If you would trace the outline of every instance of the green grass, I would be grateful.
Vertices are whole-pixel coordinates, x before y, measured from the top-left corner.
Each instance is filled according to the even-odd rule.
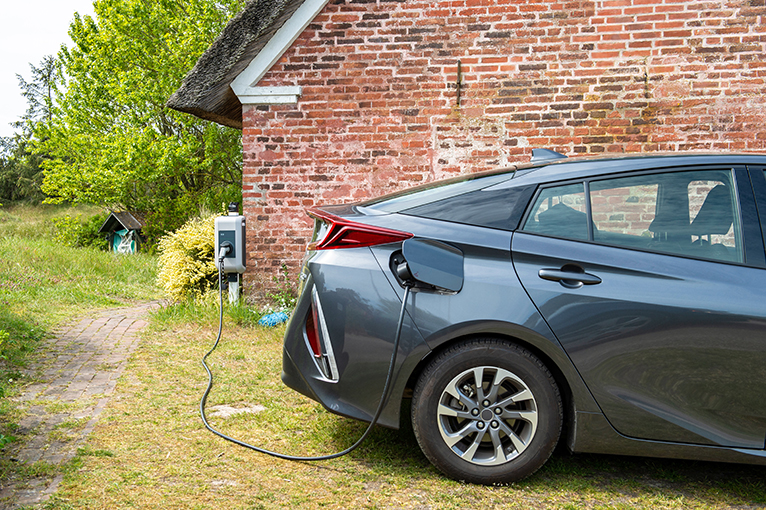
[[[561,448],[537,474],[522,482],[501,487],[467,485],[442,477],[421,454],[411,431],[376,428],[363,446],[346,457],[322,463],[297,463],[273,459],[226,442],[206,431],[198,415],[199,400],[208,381],[199,360],[211,347],[217,332],[217,311],[214,305],[186,305],[158,310],[116,390],[116,394],[88,442],[89,453],[78,456],[79,470],[70,470],[49,508],[195,508],[266,509],[289,508],[442,508],[695,509],[714,509],[755,506],[766,504],[766,471],[765,467],[597,455],[569,455]],[[221,344],[208,360],[216,379],[208,404],[209,411],[219,404],[243,408],[263,405],[262,412],[210,419],[211,424],[231,436],[283,453],[316,455],[332,453],[350,446],[362,433],[366,425],[328,413],[320,405],[286,388],[280,381],[283,328],[237,326],[227,315]]]
[[[156,258],[148,255],[124,256],[88,248],[72,248],[60,245],[53,240],[53,219],[68,214],[74,214],[70,208],[18,206],[13,208],[0,208],[0,306],[0,328],[10,333],[9,344],[18,351],[26,351],[25,345],[33,343],[63,320],[90,310],[157,298],[158,292],[155,285]],[[79,214],[90,210],[81,208],[73,211]]]
[[[13,236],[30,239],[39,238],[53,238],[56,232],[54,220],[68,215],[75,217],[80,215],[84,218],[95,215],[103,211],[99,207],[87,206],[32,205],[22,203],[18,204],[5,204],[0,207],[0,231],[4,237]]]
[[[166,326],[196,322],[203,322],[208,324],[217,323],[220,313],[218,293],[210,293],[201,300],[196,301],[181,301],[169,306],[163,307],[153,314],[154,323]],[[224,291],[224,311],[225,321],[229,321],[236,325],[254,327],[263,314],[242,300],[235,304],[228,304],[228,294]]]

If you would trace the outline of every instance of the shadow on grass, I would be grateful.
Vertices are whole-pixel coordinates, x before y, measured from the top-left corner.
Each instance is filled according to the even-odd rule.
[[[740,501],[750,505],[766,505],[766,466],[623,456],[616,455],[572,454],[560,446],[544,466],[531,477],[511,485],[510,489],[530,489],[535,492],[560,491],[608,493],[638,498],[653,497],[659,494],[693,500],[716,500],[730,502]],[[411,428],[405,427],[398,431],[376,426],[363,446],[350,454],[379,476],[391,475],[443,482],[446,478],[433,467],[421,452]],[[360,437],[367,425],[349,420],[338,421],[332,435],[339,445]]]

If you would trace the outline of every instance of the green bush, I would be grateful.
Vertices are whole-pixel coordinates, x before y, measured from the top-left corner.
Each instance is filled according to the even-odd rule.
[[[109,215],[106,213],[102,213],[91,217],[82,224],[81,235],[80,240],[81,246],[97,248],[103,250],[108,250],[107,235],[99,232],[100,228],[101,228]]]
[[[161,238],[158,245],[159,259],[158,284],[170,298],[177,302],[188,299],[197,300],[204,297],[210,290],[218,288],[218,272],[215,266],[214,241],[215,230],[214,221],[216,214],[201,218],[193,218],[176,231]]]
[[[67,215],[62,217],[52,219],[56,229],[54,237],[55,241],[64,245],[72,247],[76,245],[77,240],[81,226],[79,215],[75,217]]]
[[[105,234],[99,233],[100,228],[106,219],[107,214],[103,213],[91,217],[85,220],[79,215],[73,217],[69,215],[52,219],[56,229],[54,238],[57,242],[70,247],[93,247],[105,250],[108,248]]]
[[[269,293],[268,296],[271,300],[273,304],[272,311],[280,311],[290,313],[295,307],[297,300],[295,291],[293,288],[291,279],[286,264],[282,264],[280,274],[281,275],[273,277],[275,292]]]

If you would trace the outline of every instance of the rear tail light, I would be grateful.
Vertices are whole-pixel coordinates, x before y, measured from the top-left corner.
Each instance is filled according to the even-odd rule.
[[[322,354],[319,337],[317,312],[314,306],[311,306],[310,312],[307,316],[305,326],[307,339],[312,352],[315,358],[320,358]]]
[[[314,287],[311,292],[311,305],[305,321],[305,339],[309,350],[314,357],[314,361],[324,377],[335,382],[339,379],[339,373],[326,321],[323,312],[317,289]]]
[[[322,239],[318,238],[308,246],[308,250],[319,250],[366,247],[403,241],[414,236],[413,234],[390,229],[363,224],[344,219],[316,208],[311,208],[307,212],[310,216],[327,224],[327,229],[317,229],[324,232]]]

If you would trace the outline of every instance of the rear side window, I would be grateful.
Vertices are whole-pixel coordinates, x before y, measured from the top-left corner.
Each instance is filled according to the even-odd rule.
[[[534,186],[526,186],[500,189],[483,189],[467,193],[404,210],[401,213],[422,217],[447,221],[504,230],[513,230],[517,227],[524,210],[534,191]]]
[[[743,262],[742,239],[732,170],[705,170],[652,174],[587,182],[591,220],[589,224],[583,184],[561,186],[542,190],[524,226],[525,231],[566,238],[588,240],[610,245],[724,261]]]
[[[732,172],[712,170],[655,174],[634,177],[590,182],[590,195],[593,224],[593,240],[603,243],[717,260],[742,262],[742,245]]]

